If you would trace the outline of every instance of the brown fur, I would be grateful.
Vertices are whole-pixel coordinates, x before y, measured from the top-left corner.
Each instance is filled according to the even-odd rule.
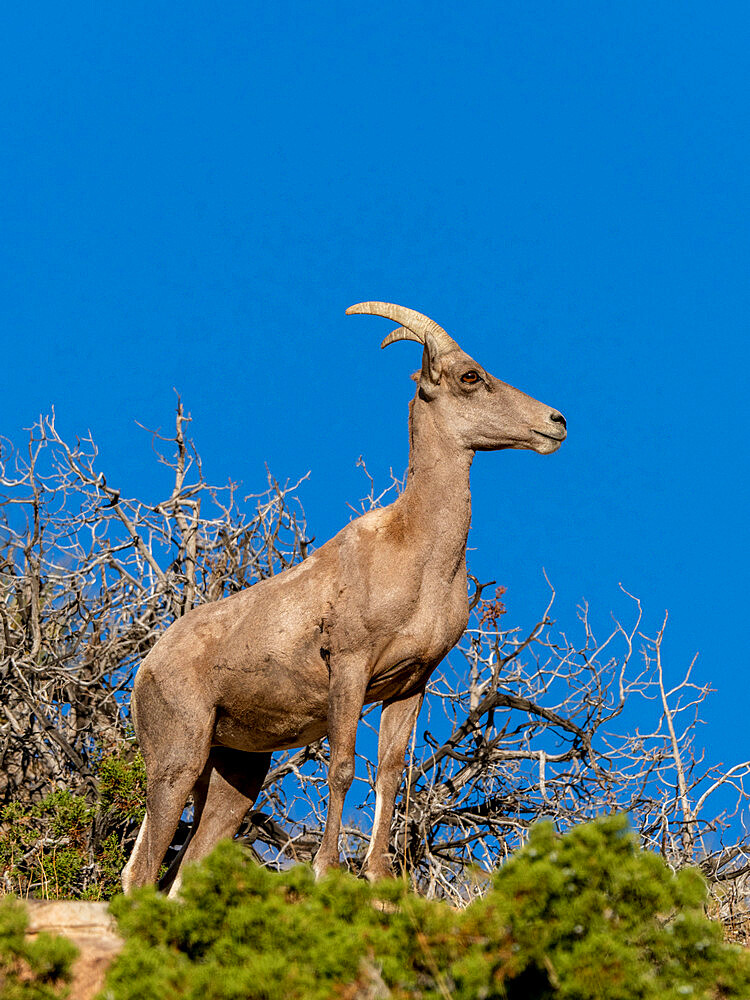
[[[123,873],[124,890],[154,881],[189,795],[197,802],[193,833],[180,862],[202,858],[220,837],[233,835],[261,787],[273,751],[302,746],[327,734],[330,743],[329,802],[325,834],[314,864],[318,876],[338,861],[338,838],[344,798],[353,778],[355,737],[362,704],[382,700],[376,816],[364,872],[372,879],[389,874],[388,847],[391,817],[407,744],[429,675],[462,635],[469,617],[465,552],[471,514],[469,473],[475,451],[525,447],[546,454],[556,451],[566,434],[562,415],[489,375],[453,342],[427,340],[416,394],[410,405],[410,456],[406,489],[391,506],[369,512],[351,523],[299,565],[231,597],[192,610],[167,630],[142,663],[133,688],[132,707],[148,776],[147,811],[135,849]],[[460,379],[470,370],[478,373],[480,381],[470,386]]]

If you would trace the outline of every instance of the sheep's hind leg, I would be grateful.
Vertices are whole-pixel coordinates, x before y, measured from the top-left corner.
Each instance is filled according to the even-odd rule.
[[[159,869],[177,828],[183,809],[203,766],[205,757],[197,756],[192,763],[183,763],[179,760],[163,765],[149,767],[147,758],[147,802],[146,813],[131,856],[122,873],[123,892],[128,893],[131,889],[156,882]]]
[[[271,761],[271,753],[250,753],[225,747],[213,747],[199,783],[205,788],[201,811],[197,810],[190,839],[173,868],[178,868],[168,895],[174,898],[179,892],[182,880],[181,875],[184,864],[198,861],[205,857],[221,839],[234,836],[247,812],[251,808],[260,792]]]
[[[131,889],[156,882],[160,866],[173,838],[187,800],[205,766],[209,754],[213,724],[213,712],[187,714],[174,697],[169,701],[155,681],[151,672],[142,668],[136,680],[133,699],[137,738],[144,758],[146,773],[146,813],[131,856],[122,873],[122,888],[127,894]]]
[[[180,849],[172,861],[168,870],[159,880],[158,887],[161,891],[168,891],[174,881],[187,849],[197,829],[205,804],[211,770],[210,755],[209,760],[193,788],[192,792],[193,806],[193,818],[185,839]]]

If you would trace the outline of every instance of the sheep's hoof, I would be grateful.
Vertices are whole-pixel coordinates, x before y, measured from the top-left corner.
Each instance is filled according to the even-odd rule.
[[[340,859],[320,859],[316,857],[312,865],[316,881],[321,880],[329,871],[341,869]]]
[[[393,879],[395,875],[390,864],[385,862],[376,865],[368,866],[362,870],[361,875],[371,883],[374,883],[384,879]]]

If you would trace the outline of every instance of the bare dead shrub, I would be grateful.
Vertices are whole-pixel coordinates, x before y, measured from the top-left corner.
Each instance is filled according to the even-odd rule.
[[[241,500],[236,482],[215,488],[205,480],[198,452],[184,434],[189,419],[178,401],[175,433],[168,438],[153,432],[154,457],[168,469],[167,489],[157,501],[126,498],[97,468],[97,447],[89,436],[69,446],[58,433],[54,414],[36,420],[23,452],[3,442],[0,466],[0,709],[0,802],[35,801],[55,787],[88,788],[93,782],[92,756],[116,744],[127,732],[127,693],[138,663],[167,625],[198,603],[217,600],[304,558],[308,544],[303,512],[295,496],[296,484],[281,484],[269,474],[264,492]]]
[[[484,874],[526,840],[529,827],[541,818],[553,819],[560,831],[605,812],[626,811],[646,846],[660,853],[675,870],[698,863],[711,883],[716,913],[739,940],[747,927],[748,836],[740,833],[750,763],[710,764],[698,740],[700,713],[711,688],[694,678],[694,662],[678,673],[662,659],[665,620],[657,630],[643,631],[640,602],[632,597],[632,617],[597,635],[586,606],[580,607],[575,636],[558,631],[551,617],[554,599],[529,633],[505,627],[502,589],[475,581],[472,619],[460,645],[432,679],[411,747],[393,826],[392,853],[423,893],[463,903],[484,890]],[[23,452],[3,443],[0,470],[0,805],[35,803],[55,789],[68,789],[92,802],[96,799],[96,760],[129,739],[127,695],[135,668],[161,631],[197,603],[215,600],[304,559],[311,544],[295,484],[281,484],[269,474],[264,492],[242,498],[237,483],[215,488],[205,479],[199,455],[185,433],[188,418],[179,402],[173,435],[152,434],[155,458],[168,472],[168,485],[158,502],[128,498],[97,469],[97,449],[90,436],[68,445],[57,431],[54,413],[35,422]],[[240,837],[270,866],[312,858],[322,836],[325,814],[327,745],[325,741],[276,757],[257,807],[248,814]],[[345,864],[357,870],[366,846],[367,815],[374,807],[374,765],[365,753],[358,764],[359,811],[344,827]],[[376,506],[401,485],[395,477],[385,491],[377,491],[372,480],[361,510]],[[128,850],[136,827],[134,821],[120,828],[120,849]]]

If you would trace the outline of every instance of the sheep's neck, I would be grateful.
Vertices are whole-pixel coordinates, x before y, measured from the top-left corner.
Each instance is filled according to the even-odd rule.
[[[407,481],[402,500],[412,536],[425,548],[426,561],[436,566],[449,580],[465,565],[465,552],[471,517],[470,472],[474,452],[455,443],[451,434],[441,426],[438,414],[428,403],[417,396],[410,405],[410,451]]]

